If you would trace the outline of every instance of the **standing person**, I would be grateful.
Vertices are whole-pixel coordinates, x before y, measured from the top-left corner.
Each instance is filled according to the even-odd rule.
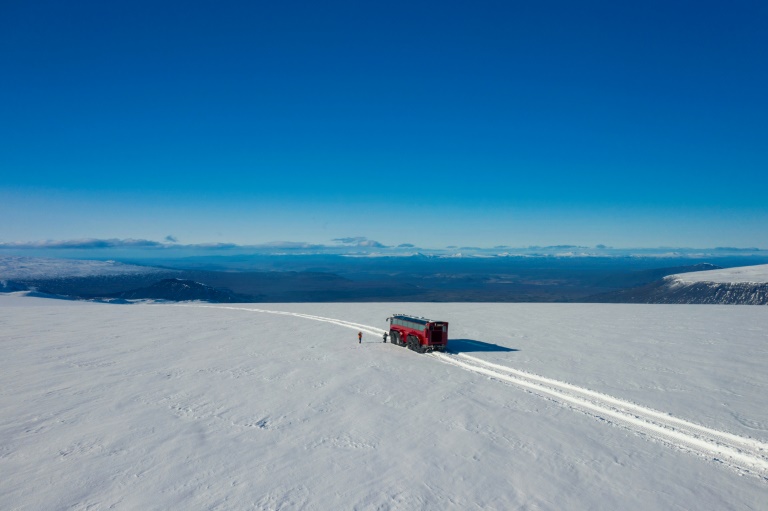
[[[359,345],[361,342],[362,336],[362,332],[358,332]]]

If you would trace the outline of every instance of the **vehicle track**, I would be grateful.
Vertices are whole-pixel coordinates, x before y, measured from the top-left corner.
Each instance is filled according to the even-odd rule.
[[[361,331],[375,335],[383,335],[387,330],[367,325],[314,315],[283,311],[277,311],[244,307],[222,306],[181,304],[173,304],[173,306],[187,307],[210,308],[233,310],[240,310],[250,312],[266,313],[270,314],[290,316],[296,317],[329,323]]]
[[[681,419],[659,411],[567,383],[529,373],[464,354],[432,353],[430,356],[449,364],[524,388],[594,417],[608,421],[680,449],[692,452],[709,459],[720,462],[742,473],[749,474],[768,480],[768,445],[759,441],[710,428]]]
[[[706,427],[650,408],[571,384],[487,361],[466,354],[443,353],[434,352],[426,355],[442,362],[519,387],[596,418],[610,422],[673,447],[719,462],[741,473],[757,476],[768,482],[768,444],[759,441]],[[213,308],[283,315],[324,322],[377,335],[383,335],[387,330],[358,323],[308,314],[243,307],[179,304],[174,306]]]

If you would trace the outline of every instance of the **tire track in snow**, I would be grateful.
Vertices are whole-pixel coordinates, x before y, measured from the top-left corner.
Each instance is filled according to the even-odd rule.
[[[325,322],[365,332],[374,335],[382,335],[389,330],[386,330],[362,324],[341,320],[319,316],[306,314],[283,311],[277,311],[244,307],[222,306],[181,304],[173,304],[172,306],[188,307],[209,308],[233,310],[238,310],[250,312],[266,313],[270,314],[290,316],[317,321]]]
[[[722,463],[740,472],[768,479],[768,444],[729,433],[716,430],[678,418],[662,412],[567,383],[518,370],[464,354],[452,355],[433,352],[433,357],[452,365],[524,388],[534,393],[542,395],[597,418],[614,422],[632,431],[643,434],[677,448],[695,453]]]
[[[742,473],[758,476],[768,481],[768,444],[752,439],[713,429],[678,418],[662,412],[571,384],[486,361],[466,354],[431,353],[427,355],[448,364],[504,382],[509,383],[548,398],[601,420],[612,421],[634,432],[642,434],[672,446],[722,463]],[[179,304],[173,306],[212,308],[283,315],[324,322],[376,335],[383,335],[387,330],[354,322],[301,313],[229,306],[195,305]]]
[[[685,430],[715,437],[724,441],[742,445],[749,449],[757,449],[768,453],[768,445],[752,439],[713,429],[687,421],[653,409],[574,385],[498,364],[493,363],[465,354],[458,354],[458,356],[468,360],[491,368],[496,369],[569,392],[604,403],[610,406],[625,410],[631,413],[643,414],[656,420],[668,423]]]

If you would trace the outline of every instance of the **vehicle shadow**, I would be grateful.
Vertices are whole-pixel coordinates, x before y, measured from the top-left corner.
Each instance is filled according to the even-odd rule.
[[[449,339],[448,344],[448,353],[481,352],[515,352],[520,350],[497,345],[470,339]]]

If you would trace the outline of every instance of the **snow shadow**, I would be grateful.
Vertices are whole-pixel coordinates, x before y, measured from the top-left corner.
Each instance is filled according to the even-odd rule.
[[[448,344],[448,351],[452,353],[481,352],[515,352],[520,350],[480,341],[469,339],[449,339]]]

